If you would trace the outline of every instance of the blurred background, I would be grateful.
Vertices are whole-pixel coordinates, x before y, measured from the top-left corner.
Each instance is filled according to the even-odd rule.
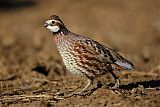
[[[22,85],[22,77],[25,81],[24,84],[26,85],[31,77],[33,76],[41,78],[43,73],[48,79],[53,79],[59,75],[71,75],[67,73],[60,56],[56,48],[51,32],[44,28],[43,25],[45,21],[49,16],[54,15],[58,15],[69,29],[73,32],[93,39],[101,43],[114,49],[132,62],[133,62],[136,68],[135,70],[139,72],[146,73],[150,72],[154,69],[159,70],[154,72],[156,72],[156,76],[159,75],[160,65],[160,0],[0,0],[0,78],[5,78],[13,74],[19,75],[18,81],[10,83],[14,86],[20,86],[16,84]],[[37,71],[42,74],[38,74],[32,71]]]

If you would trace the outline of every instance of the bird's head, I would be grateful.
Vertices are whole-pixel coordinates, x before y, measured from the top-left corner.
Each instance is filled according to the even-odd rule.
[[[66,29],[65,25],[64,24],[57,15],[53,15],[49,17],[45,22],[44,27],[45,27],[50,30],[53,34],[56,34],[60,32],[65,29]]]

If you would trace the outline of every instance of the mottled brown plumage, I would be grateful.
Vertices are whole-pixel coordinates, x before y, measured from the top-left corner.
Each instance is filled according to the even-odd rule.
[[[101,76],[109,72],[114,78],[116,82],[114,87],[112,88],[116,88],[119,87],[119,80],[117,76],[112,72],[115,70],[129,70],[133,69],[133,64],[111,49],[89,38],[75,34],[75,33],[69,31],[65,26],[58,16],[54,15],[47,20],[44,26],[48,28],[53,34],[54,35],[54,39],[57,45],[57,47],[61,55],[65,65],[66,65],[66,67],[71,73],[87,78],[88,82],[88,84],[78,93],[81,93],[87,90],[87,89],[92,83],[95,78],[96,80],[96,77]]]

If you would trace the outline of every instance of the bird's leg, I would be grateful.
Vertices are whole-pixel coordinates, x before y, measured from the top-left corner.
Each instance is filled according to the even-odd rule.
[[[73,96],[74,95],[85,95],[87,93],[84,93],[90,86],[93,82],[93,80],[92,79],[88,79],[87,77],[87,83],[83,89],[82,90],[75,93],[70,93],[63,96],[58,96],[60,95],[55,96],[55,98],[60,99],[62,99]]]
[[[111,71],[110,72],[112,76],[115,80],[115,85],[110,89],[115,89],[119,88],[120,82],[119,78]]]
[[[83,94],[83,92],[85,92],[90,86],[93,82],[93,80],[89,79],[87,79],[87,83],[84,88],[80,91],[75,94]]]

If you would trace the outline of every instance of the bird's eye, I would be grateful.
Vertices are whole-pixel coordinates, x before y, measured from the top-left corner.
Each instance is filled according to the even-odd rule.
[[[54,22],[56,21],[52,21],[52,24],[56,23]]]

